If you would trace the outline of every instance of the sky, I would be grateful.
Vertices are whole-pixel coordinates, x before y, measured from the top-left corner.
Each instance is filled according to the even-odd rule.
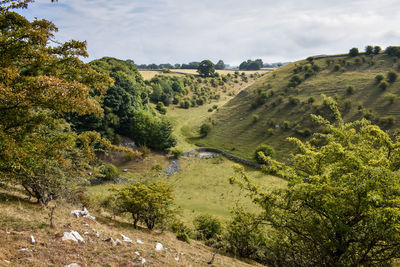
[[[396,0],[229,0],[59,0],[57,4],[47,0],[36,0],[27,10],[17,11],[29,19],[44,18],[53,22],[60,29],[55,38],[60,42],[73,39],[87,42],[89,56],[88,61],[106,56],[134,60],[136,64],[185,63],[210,59],[215,63],[220,59],[231,65],[239,65],[243,60],[260,58],[265,62],[282,62],[299,60],[312,55],[346,53],[354,46],[363,51],[366,45],[379,45],[384,48],[390,45],[400,45],[400,1]]]

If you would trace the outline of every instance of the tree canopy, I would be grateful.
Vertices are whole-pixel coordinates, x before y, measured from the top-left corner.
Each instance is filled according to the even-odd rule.
[[[199,65],[197,69],[198,73],[202,76],[205,77],[209,77],[214,75],[215,71],[215,67],[213,63],[209,60],[203,60]]]
[[[239,170],[240,176],[233,179],[252,192],[254,201],[262,207],[263,213],[256,219],[272,228],[267,234],[266,251],[263,261],[270,265],[301,266],[350,266],[387,265],[391,260],[400,256],[400,142],[400,136],[393,142],[388,134],[366,120],[344,123],[334,100],[327,99],[335,117],[334,124],[320,116],[313,115],[314,121],[323,126],[323,132],[314,134],[310,141],[303,142],[295,138],[288,139],[299,148],[299,153],[294,157],[291,165],[282,164],[260,153],[267,165],[266,172],[280,175],[289,179],[288,187],[271,193],[261,191],[251,183],[243,169]]]

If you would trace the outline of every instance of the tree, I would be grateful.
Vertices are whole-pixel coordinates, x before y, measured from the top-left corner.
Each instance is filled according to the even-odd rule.
[[[326,99],[336,119],[334,124],[320,116],[312,115],[313,120],[322,127],[321,133],[314,134],[312,140],[303,142],[295,138],[288,139],[298,147],[299,153],[294,157],[291,165],[282,164],[267,157],[263,158],[268,166],[264,167],[265,171],[279,174],[289,179],[288,187],[271,193],[263,192],[254,186],[241,168],[239,176],[230,180],[238,182],[253,193],[253,200],[263,208],[262,219],[264,223],[270,225],[271,229],[268,233],[266,247],[265,263],[269,265],[300,266],[366,266],[377,265],[382,266],[390,264],[391,260],[400,256],[400,186],[399,182],[400,174],[400,137],[394,141],[378,127],[365,120],[348,123],[344,123],[336,104],[332,99]]]
[[[78,58],[80,56],[87,57],[86,43],[73,40],[63,43],[57,43],[52,41],[57,28],[54,24],[46,20],[36,20],[29,22],[26,18],[8,9],[25,6],[31,1],[7,1],[1,1],[0,16],[0,113],[0,170],[1,180],[17,182],[23,186],[29,195],[37,198],[39,202],[46,205],[49,201],[63,195],[75,185],[78,179],[84,179],[85,165],[93,162],[95,142],[97,149],[112,145],[93,133],[74,134],[62,118],[68,113],[102,115],[103,111],[99,103],[103,98],[107,88],[113,83],[108,75],[100,74]],[[91,93],[97,97],[90,97]]]
[[[390,56],[393,56],[400,57],[400,46],[390,46],[386,48],[385,53]]]
[[[374,50],[373,46],[369,45],[367,47],[366,45],[365,51],[366,55],[370,55],[373,54],[373,48]]]
[[[199,65],[197,69],[197,70],[200,75],[200,76],[207,77],[213,76],[215,72],[214,64],[209,60],[203,60]]]
[[[380,53],[382,49],[381,48],[380,46],[375,46],[374,49],[373,53],[376,55]]]
[[[132,217],[134,228],[137,228],[137,224],[141,222],[145,224],[150,231],[156,226],[160,225],[161,227],[173,214],[173,191],[171,186],[163,182],[153,182],[148,184],[136,182],[119,189],[115,188],[113,190],[115,193],[115,203],[117,212],[122,213],[130,213]]]
[[[207,123],[203,123],[200,128],[200,134],[204,137],[208,135],[211,130],[211,125]]]
[[[264,163],[264,160],[263,160],[265,156],[273,157],[275,156],[275,152],[273,148],[267,145],[263,144],[258,147],[257,148],[254,153],[253,157],[255,161],[261,164]]]
[[[215,69],[218,70],[223,70],[225,69],[225,65],[223,61],[221,60],[219,60],[215,66]]]
[[[222,233],[222,225],[220,221],[216,218],[210,215],[202,214],[204,215],[199,215],[194,219],[193,223],[195,227],[195,229],[198,234],[198,238],[202,240],[208,240],[216,237]]]
[[[351,48],[349,52],[349,56],[351,57],[355,57],[355,56],[359,55],[359,51],[358,48]]]

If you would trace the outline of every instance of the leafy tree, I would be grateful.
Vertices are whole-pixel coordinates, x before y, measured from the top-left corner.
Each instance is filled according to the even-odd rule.
[[[275,156],[275,152],[273,148],[267,145],[263,144],[262,144],[255,150],[254,155],[253,157],[255,161],[261,164],[264,163],[264,156],[274,157]]]
[[[225,62],[224,64],[223,60],[219,60],[215,66],[215,69],[218,70],[224,70],[225,68]]]
[[[399,179],[400,137],[394,141],[378,127],[365,120],[348,123],[344,123],[336,104],[331,98],[327,100],[336,119],[334,124],[320,116],[312,115],[313,120],[323,128],[322,133],[316,133],[310,141],[303,142],[295,138],[288,139],[299,148],[299,153],[294,157],[291,165],[282,164],[267,157],[263,158],[270,167],[265,167],[265,171],[279,174],[290,179],[288,187],[270,193],[261,191],[251,183],[241,167],[239,178],[231,178],[252,192],[254,201],[262,207],[262,222],[270,226],[264,263],[271,265],[298,266],[388,266],[393,259],[400,257],[400,188]]]
[[[375,46],[374,49],[373,53],[376,55],[380,53],[382,49],[381,48],[380,46]]]
[[[174,212],[172,208],[173,206],[173,191],[171,186],[163,182],[153,182],[148,184],[137,182],[123,187],[124,188],[114,188],[115,195],[116,199],[115,203],[117,212],[122,213],[129,213],[132,217],[134,228],[137,228],[137,224],[140,222],[146,224],[147,228],[151,230],[156,226],[160,225],[161,226],[172,216]]]
[[[367,47],[366,45],[365,51],[366,55],[370,55],[373,54],[373,48],[374,50],[373,46],[369,45]]]
[[[200,75],[204,77],[208,77],[213,76],[215,72],[215,68],[213,63],[209,60],[203,60],[199,65],[197,69],[197,70]]]
[[[390,46],[386,48],[385,53],[390,56],[393,56],[400,57],[400,46]]]
[[[352,57],[358,56],[359,55],[359,51],[358,48],[351,48],[349,52],[349,56]]]
[[[216,218],[210,215],[202,214],[204,215],[199,215],[194,219],[193,223],[198,234],[198,238],[204,240],[208,240],[216,237],[222,233],[222,225],[220,221]]]
[[[107,74],[100,74],[78,58],[80,56],[87,57],[86,43],[73,40],[63,43],[51,43],[57,29],[54,24],[46,20],[35,20],[31,22],[22,16],[9,10],[18,7],[26,7],[30,1],[1,1],[0,16],[0,122],[0,173],[2,181],[12,181],[21,184],[29,194],[45,205],[51,200],[67,194],[79,180],[84,179],[87,165],[94,162],[95,151],[112,145],[95,133],[74,134],[62,118],[68,113],[75,113],[79,115],[92,114],[99,117],[103,112],[100,103],[112,81]]]
[[[243,62],[239,65],[239,69],[242,70],[258,70],[262,68],[263,66],[263,61],[260,59],[253,60],[255,61],[249,59],[249,60]]]
[[[205,137],[206,136],[208,135],[211,130],[211,125],[207,123],[203,123],[200,128],[200,134]]]

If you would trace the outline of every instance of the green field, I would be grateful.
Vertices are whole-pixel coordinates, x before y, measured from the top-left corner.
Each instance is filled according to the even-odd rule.
[[[325,115],[322,105],[322,94],[336,98],[345,120],[349,121],[365,117],[393,133],[400,125],[400,105],[398,105],[400,94],[400,82],[396,81],[385,90],[380,89],[374,77],[378,74],[386,75],[391,70],[398,70],[399,66],[397,59],[386,55],[366,56],[362,55],[354,58],[348,57],[334,57],[314,60],[313,64],[318,65],[321,70],[315,71],[306,80],[304,68],[311,69],[312,65],[306,60],[296,62],[285,66],[265,75],[259,79],[251,86],[243,91],[221,108],[219,112],[212,115],[213,127],[210,133],[206,138],[196,141],[200,146],[216,147],[250,159],[256,147],[264,143],[274,147],[279,159],[286,160],[288,155],[293,152],[293,147],[286,142],[285,138],[291,136],[304,138],[299,130],[309,129],[312,133],[315,129],[315,125],[311,122],[309,114],[314,113]],[[304,69],[296,74],[303,80],[300,84],[292,88],[288,86],[291,78],[295,75],[294,70],[300,67]],[[269,95],[264,103],[254,107],[256,100],[264,92]],[[346,90],[351,85],[355,91],[349,95]],[[293,105],[289,102],[290,98],[296,99],[297,103]],[[315,99],[315,103],[307,103],[310,97]],[[340,71],[334,71],[335,65],[340,65]],[[392,94],[392,104],[387,96],[388,93]],[[253,119],[254,114],[258,116],[258,121]],[[391,125],[387,124],[387,120],[391,121]],[[284,128],[285,120],[288,127]]]

